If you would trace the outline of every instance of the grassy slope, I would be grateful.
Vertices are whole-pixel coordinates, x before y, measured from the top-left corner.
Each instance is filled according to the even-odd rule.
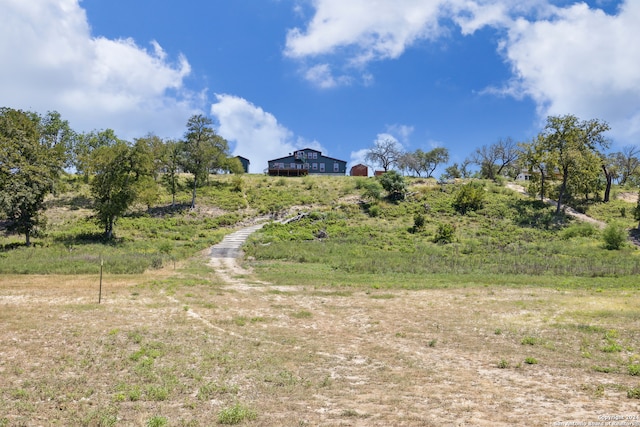
[[[169,209],[170,196],[164,193],[156,206],[149,210],[139,205],[116,223],[117,240],[108,244],[100,242],[100,229],[91,217],[88,188],[78,180],[69,180],[60,194],[49,201],[48,228],[32,248],[22,247],[20,235],[2,239],[4,249],[0,253],[0,272],[7,274],[93,274],[99,271],[101,258],[107,272],[135,274],[189,257],[220,240],[223,236],[252,218],[269,214],[303,211],[312,212],[306,219],[286,225],[273,224],[251,238],[246,250],[256,271],[266,279],[294,283],[304,280],[307,285],[323,285],[419,288],[445,286],[456,283],[538,284],[548,286],[585,284],[596,287],[632,283],[632,277],[640,272],[638,252],[631,244],[618,252],[603,249],[598,230],[570,219],[558,224],[552,216],[553,208],[487,182],[485,204],[481,210],[460,216],[450,205],[458,189],[458,185],[440,185],[431,180],[411,179],[407,201],[395,203],[374,199],[362,204],[365,179],[348,177],[277,178],[258,175],[246,175],[242,177],[216,176],[198,194],[198,209],[191,211],[183,207],[191,198],[186,179],[176,199],[182,208]],[[618,221],[630,228],[636,224],[626,213],[632,210],[633,204],[620,200],[608,204],[595,205],[587,212],[605,221]],[[432,243],[441,225],[452,225],[455,230],[453,243],[444,245]],[[413,230],[415,215],[425,217],[424,228]],[[321,230],[327,237],[317,238]]]

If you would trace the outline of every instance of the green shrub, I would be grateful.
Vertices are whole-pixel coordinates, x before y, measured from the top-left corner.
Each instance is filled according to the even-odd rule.
[[[475,211],[481,209],[484,204],[485,193],[483,184],[479,182],[473,181],[462,186],[458,191],[452,204],[453,208],[461,214],[465,214],[470,211]]]
[[[148,420],[147,425],[149,427],[162,427],[168,425],[168,421],[166,417],[156,416],[154,416]]]
[[[422,214],[418,213],[414,214],[414,219],[413,232],[417,232],[423,229],[425,224],[425,218]]]
[[[618,224],[614,223],[610,223],[605,228],[602,233],[602,237],[604,241],[604,247],[609,250],[618,250],[622,248],[626,240],[627,236],[627,232],[623,227]]]
[[[435,243],[445,244],[452,243],[454,239],[455,233],[455,228],[452,224],[443,223],[439,224],[435,235],[433,241]]]
[[[398,172],[394,171],[389,171],[380,176],[380,183],[384,189],[388,194],[388,198],[391,200],[404,200],[407,190],[407,186],[404,178]]]
[[[377,180],[362,180],[361,188],[363,189],[362,196],[363,198],[371,200],[380,200],[381,198],[383,188]]]
[[[561,238],[566,240],[577,237],[591,237],[597,234],[598,230],[591,224],[584,222],[574,224],[562,230],[560,234]]]
[[[638,387],[632,388],[627,391],[627,397],[630,398],[640,399],[640,386]]]
[[[218,415],[218,423],[220,424],[231,425],[238,424],[246,420],[255,420],[257,416],[256,412],[249,408],[241,404],[237,403],[234,406],[222,409]]]
[[[634,376],[640,376],[640,364],[632,364],[628,366],[628,371],[629,375]]]

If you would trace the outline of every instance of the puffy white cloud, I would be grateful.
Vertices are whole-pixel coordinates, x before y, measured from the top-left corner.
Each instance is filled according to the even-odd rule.
[[[395,140],[398,141],[396,137],[390,135],[398,135],[399,137],[399,141],[406,143],[413,132],[415,127],[411,126],[398,124],[393,125],[389,125],[385,128],[387,128],[387,133],[390,134],[389,136]]]
[[[251,161],[250,172],[259,173],[268,167],[268,160],[285,156],[297,149],[306,148],[314,148],[328,155],[317,141],[309,141],[301,137],[297,137],[288,129],[279,123],[274,115],[240,97],[227,94],[216,94],[217,102],[211,106],[211,113],[219,123],[218,133],[227,140],[236,144],[233,153],[247,158]]]
[[[569,7],[556,9],[554,17],[546,20],[533,21],[518,19],[511,28],[502,48],[513,69],[514,79],[507,88],[508,93],[529,96],[537,103],[541,116],[572,113],[584,119],[598,118],[609,121],[612,126],[612,134],[623,143],[636,143],[640,132],[640,46],[634,41],[640,39],[640,2],[628,0],[622,6],[617,15],[608,15],[598,9],[590,9],[584,2]]]
[[[312,0],[314,15],[304,28],[293,28],[288,31],[284,53],[290,58],[319,60],[321,64],[305,61],[303,66],[308,68],[302,73],[312,83],[322,88],[329,88],[352,83],[357,80],[347,77],[351,74],[361,74],[364,86],[371,82],[371,73],[361,71],[371,61],[399,58],[407,48],[422,40],[435,41],[451,34],[451,25],[441,23],[449,19],[459,26],[463,34],[469,34],[487,25],[506,25],[512,20],[511,15],[516,12],[529,13],[542,13],[547,9],[545,0],[369,0]],[[332,77],[336,69],[341,69],[342,78],[338,80]],[[327,57],[340,58],[329,65]]]
[[[436,0],[428,2],[421,0],[388,0],[384,1],[358,0],[314,0],[313,4],[315,9],[315,15],[304,31],[298,28],[288,30],[285,53],[291,57],[315,56],[334,52],[338,49],[354,45],[358,47],[354,60],[358,62],[364,62],[376,58],[396,58],[403,52],[406,46],[421,38],[437,37],[440,33],[439,19],[440,7],[446,0]]]
[[[398,58],[406,49],[422,40],[439,41],[457,31],[467,35],[488,26],[496,29],[498,37],[502,37],[497,50],[512,70],[512,79],[501,88],[486,88],[485,94],[504,94],[520,98],[529,97],[535,101],[540,116],[571,113],[585,119],[596,118],[609,121],[612,126],[612,135],[623,143],[636,143],[640,135],[640,57],[640,45],[634,41],[640,39],[640,2],[633,0],[621,0],[616,11],[609,2],[590,2],[594,7],[578,1],[566,6],[555,6],[552,0],[368,0],[312,0],[314,14],[304,28],[294,28],[288,32],[285,54],[298,59],[310,70],[304,75],[313,83],[326,89],[357,81],[348,75],[367,75],[370,82],[373,77],[366,69],[368,62]],[[607,5],[609,14],[598,7]],[[341,80],[334,78],[339,72]]]
[[[74,129],[84,131],[103,128],[113,128],[120,137],[129,139],[154,131],[162,136],[178,136],[183,132],[188,118],[203,103],[198,94],[189,93],[183,86],[183,80],[190,72],[190,66],[185,57],[179,57],[175,63],[168,61],[166,54],[157,42],[151,41],[151,50],[140,47],[131,39],[112,40],[92,36],[85,12],[76,0],[0,0],[0,63],[0,89],[4,106],[26,109],[43,113],[49,110],[58,110]]]

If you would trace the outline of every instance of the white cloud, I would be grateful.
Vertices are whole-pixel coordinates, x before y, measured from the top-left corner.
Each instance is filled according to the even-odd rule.
[[[182,80],[191,73],[187,58],[179,57],[176,62],[170,62],[159,44],[152,40],[150,50],[140,47],[131,39],[112,40],[92,36],[85,12],[76,0],[0,0],[0,61],[4,66],[0,68],[0,90],[3,106],[25,109],[41,113],[56,109],[76,130],[85,131],[112,127],[120,137],[130,139],[153,131],[161,136],[180,136],[184,131],[187,119],[203,104],[200,95],[186,92]]]
[[[387,125],[387,133],[394,135],[399,135],[399,141],[402,141],[403,143],[407,143],[410,136],[414,132],[414,127],[406,125],[395,124],[393,125]],[[394,140],[398,141],[398,138],[392,137]]]
[[[314,148],[328,155],[317,141],[310,141],[300,137],[295,137],[291,131],[279,123],[274,115],[240,97],[226,94],[216,94],[217,102],[211,106],[211,113],[219,123],[218,133],[230,142],[235,142],[234,155],[239,155],[247,158],[251,161],[250,172],[259,173],[268,167],[268,160],[285,156],[297,149],[306,148]]]
[[[438,19],[441,4],[447,2],[443,0],[425,2],[421,0],[390,0],[373,2],[369,0],[317,0],[313,2],[316,12],[305,31],[298,28],[288,30],[285,53],[292,58],[334,53],[338,49],[354,45],[358,45],[357,61],[364,62],[376,58],[396,58],[404,51],[405,47],[418,39],[435,37],[440,34]]]
[[[488,26],[496,29],[498,36],[503,37],[497,50],[512,69],[512,79],[502,88],[488,88],[482,93],[509,95],[520,99],[529,97],[535,101],[541,119],[547,115],[572,113],[584,119],[597,118],[608,121],[612,127],[612,136],[624,143],[636,143],[640,136],[640,58],[640,25],[640,2],[635,0],[621,0],[617,9],[607,0],[591,2],[596,5],[591,8],[584,2],[574,2],[566,7],[555,6],[552,0],[376,0],[312,0],[314,14],[304,27],[291,29],[287,35],[285,54],[302,62],[310,71],[305,75],[312,83],[326,89],[356,80],[347,76],[367,76],[363,83],[372,82],[373,76],[366,68],[369,62],[398,58],[410,47],[423,40],[436,42],[458,30],[465,36]],[[339,71],[344,81],[333,78]],[[607,7],[610,15],[596,7]]]
[[[640,39],[640,2],[627,0],[616,16],[608,15],[598,9],[591,9],[583,2],[567,8],[559,8],[552,19],[536,21],[518,20],[511,28],[503,47],[503,52],[513,68],[514,78],[507,90],[511,93],[529,96],[537,103],[541,116],[572,113],[584,119],[596,118],[608,121],[612,126],[612,135],[626,143],[636,143],[640,132],[640,46],[634,41]]]

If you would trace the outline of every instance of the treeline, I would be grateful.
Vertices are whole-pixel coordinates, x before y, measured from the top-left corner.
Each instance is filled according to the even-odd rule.
[[[521,174],[526,175],[530,193],[558,200],[557,213],[565,202],[580,199],[588,202],[590,198],[609,202],[612,184],[640,186],[640,147],[628,145],[618,152],[606,153],[611,144],[604,134],[611,129],[607,123],[597,119],[582,120],[573,115],[549,116],[544,127],[538,135],[530,141],[517,142],[510,138],[501,139],[494,143],[477,148],[462,162],[447,166],[441,176],[444,180],[471,177],[494,180],[505,178],[514,179]],[[404,152],[395,140],[377,141],[368,151],[366,159],[373,164],[381,166],[385,171],[395,168],[410,175],[431,177],[437,167],[446,165],[449,159],[448,149],[441,147],[428,151]]]
[[[45,197],[56,190],[56,186],[65,170],[74,170],[90,185],[96,217],[104,230],[105,238],[110,239],[114,236],[114,223],[135,201],[151,206],[160,196],[160,185],[166,186],[175,205],[178,172],[192,173],[193,182],[191,206],[195,208],[197,188],[206,182],[209,173],[223,171],[240,173],[244,170],[238,159],[230,157],[228,142],[215,133],[210,119],[202,115],[194,115],[187,121],[185,135],[182,140],[164,139],[152,134],[129,141],[122,140],[110,129],[81,133],[75,132],[57,111],[49,112],[44,115],[5,107],[0,109],[0,217],[4,218],[9,230],[23,234],[28,246],[33,232],[44,225]]]

